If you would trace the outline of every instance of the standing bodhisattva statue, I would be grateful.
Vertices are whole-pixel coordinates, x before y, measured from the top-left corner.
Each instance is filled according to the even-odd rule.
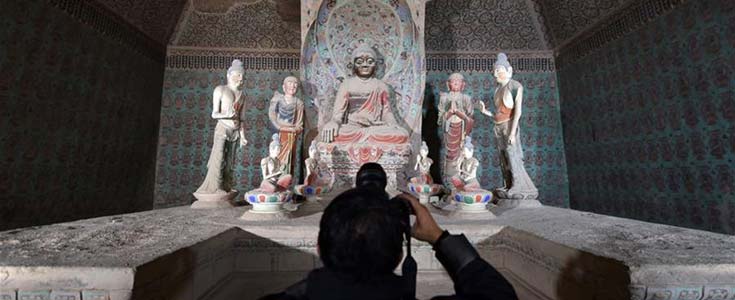
[[[218,120],[215,128],[212,149],[207,165],[208,170],[204,181],[194,194],[197,199],[208,201],[223,200],[227,198],[233,198],[238,193],[234,189],[235,183],[233,171],[238,139],[240,146],[244,147],[247,143],[242,125],[241,112],[244,103],[242,87],[244,70],[241,60],[234,60],[227,72],[227,84],[218,86],[214,89],[211,118]]]
[[[303,123],[304,105],[303,101],[295,96],[297,90],[299,85],[299,81],[296,77],[290,76],[284,79],[282,88],[283,88],[284,95],[276,91],[270,102],[269,111],[269,118],[274,127],[278,130],[281,148],[278,158],[285,171],[293,175],[293,163],[295,158],[297,142],[299,135],[303,129]]]
[[[494,95],[495,115],[485,108],[484,103],[481,103],[481,110],[483,114],[494,118],[494,135],[499,154],[504,186],[495,190],[499,201],[506,199],[513,200],[533,200],[537,204],[538,191],[526,171],[524,166],[522,149],[520,137],[520,118],[522,114],[523,86],[517,81],[512,79],[513,70],[505,53],[500,53],[494,67],[494,75],[498,84]]]
[[[445,152],[442,168],[442,178],[452,178],[457,173],[457,166],[462,158],[462,155],[465,138],[469,136],[472,130],[474,121],[473,116],[474,108],[471,97],[463,92],[464,88],[466,84],[463,76],[458,73],[454,73],[449,76],[447,84],[450,93],[440,93],[438,124],[442,129],[443,135],[443,145]]]

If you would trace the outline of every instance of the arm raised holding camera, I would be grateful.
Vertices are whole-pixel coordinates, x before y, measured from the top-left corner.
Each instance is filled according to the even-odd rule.
[[[417,198],[408,194],[403,194],[398,197],[410,203],[413,214],[417,217],[412,229],[412,236],[418,240],[430,243],[436,251],[435,255],[450,275],[454,283],[455,292],[458,299],[490,299],[495,300],[518,299],[512,286],[496,269],[483,259],[464,235],[452,235],[447,231],[441,229],[432,216],[427,207],[421,204]]]

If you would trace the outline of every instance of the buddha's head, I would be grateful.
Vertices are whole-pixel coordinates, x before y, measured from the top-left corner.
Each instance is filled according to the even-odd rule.
[[[353,71],[355,75],[361,78],[369,78],[374,76],[377,63],[377,56],[375,51],[370,47],[365,44],[361,44],[358,48],[353,51],[352,59],[352,63]]]
[[[422,158],[426,158],[428,156],[429,150],[429,149],[425,141],[422,141],[422,144],[420,150],[420,154]]]
[[[290,96],[291,96],[295,95],[298,89],[299,84],[299,80],[295,77],[293,76],[289,76],[284,79],[282,87],[285,95]]]
[[[243,82],[244,69],[243,64],[239,59],[235,59],[230,66],[227,71],[227,79],[228,85],[235,87],[241,87]]]
[[[467,136],[465,140],[464,146],[463,149],[463,156],[467,159],[472,158],[473,156],[474,150],[474,146],[472,143],[472,138],[469,136]]]
[[[459,92],[463,91],[466,83],[465,82],[463,75],[458,73],[454,73],[449,76],[447,83],[447,86],[450,92]]]
[[[513,73],[513,69],[510,64],[507,57],[505,53],[499,53],[496,61],[494,65],[494,77],[496,78],[497,82],[501,84],[505,84],[511,80]]]
[[[281,148],[281,146],[278,133],[274,133],[276,134],[273,134],[271,143],[269,145],[269,157],[272,158],[277,158],[280,152]]]

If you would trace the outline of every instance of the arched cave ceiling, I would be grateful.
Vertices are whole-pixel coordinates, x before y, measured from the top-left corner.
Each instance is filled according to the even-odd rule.
[[[427,51],[545,50],[560,46],[612,13],[634,0],[432,0],[427,3],[426,38]],[[299,48],[299,0],[95,0],[162,45],[169,44],[187,46],[294,49]]]

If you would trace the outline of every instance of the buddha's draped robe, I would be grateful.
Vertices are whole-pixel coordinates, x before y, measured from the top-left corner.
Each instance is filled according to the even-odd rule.
[[[341,84],[336,95],[333,113],[333,121],[340,125],[334,143],[367,143],[390,144],[402,144],[408,141],[408,132],[398,124],[390,106],[388,86],[383,82],[374,78],[363,80],[357,77],[351,77]]]

